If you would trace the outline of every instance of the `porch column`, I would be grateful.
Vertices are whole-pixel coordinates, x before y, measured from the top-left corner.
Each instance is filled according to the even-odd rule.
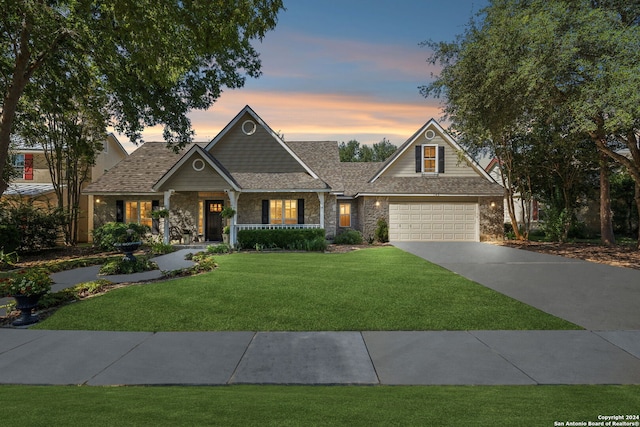
[[[170,244],[170,226],[169,217],[166,218],[164,218],[164,229],[163,234],[164,234],[163,238],[164,244]],[[168,212],[170,209],[170,198],[174,191],[172,188],[164,192],[164,207]]]
[[[231,208],[235,210],[236,212],[230,221],[230,229],[229,242],[232,247],[235,246],[237,239],[237,231],[235,226],[237,222],[237,217],[238,211],[237,206],[237,202],[240,194],[233,191],[228,191],[229,201],[230,199]]]
[[[325,227],[325,194],[319,192],[318,194],[320,205],[320,226],[323,230]]]

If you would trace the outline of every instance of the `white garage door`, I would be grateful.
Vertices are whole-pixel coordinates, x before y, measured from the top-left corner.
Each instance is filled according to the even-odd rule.
[[[443,203],[435,202],[413,203],[393,203],[389,204],[389,235],[390,241],[479,241],[479,233],[477,207],[477,203]]]

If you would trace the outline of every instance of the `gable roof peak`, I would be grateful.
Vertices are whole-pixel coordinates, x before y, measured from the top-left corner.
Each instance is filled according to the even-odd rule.
[[[215,137],[204,147],[205,151],[210,152],[215,145],[222,140],[227,133],[248,113],[256,123],[268,132],[281,147],[302,166],[307,173],[315,179],[319,178],[317,174],[293,151],[277,133],[273,131],[269,125],[248,105],[246,105],[223,129],[219,134]]]

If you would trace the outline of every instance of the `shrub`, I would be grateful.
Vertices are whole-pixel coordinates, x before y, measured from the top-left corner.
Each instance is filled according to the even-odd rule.
[[[172,245],[161,242],[156,241],[151,243],[150,248],[151,246],[151,253],[155,255],[162,255],[170,253],[175,251],[175,249]]]
[[[227,244],[223,243],[221,244],[215,245],[211,245],[207,247],[207,251],[208,253],[217,254],[227,254],[231,252],[231,246]]]
[[[109,222],[100,227],[93,230],[93,235],[94,245],[104,251],[114,251],[114,243],[122,243],[128,241],[141,241],[150,230],[148,226],[135,223],[130,223],[128,224],[116,222]],[[132,234],[128,234],[127,230],[133,230]]]
[[[349,229],[340,233],[335,237],[334,242],[336,244],[363,244],[363,237],[361,233],[356,230]]]
[[[317,237],[317,238],[310,240],[306,241],[306,246],[305,250],[310,251],[324,252],[327,248],[328,245],[326,239],[323,237]]]
[[[159,269],[156,263],[144,257],[137,257],[135,261],[132,261],[123,259],[107,262],[100,269],[99,274],[104,275],[129,274]]]
[[[377,222],[377,227],[375,231],[375,236],[377,241],[381,243],[385,243],[389,241],[388,229],[388,225],[386,219],[384,218],[379,218]]]
[[[2,250],[6,253],[8,253],[16,251],[20,245],[20,233],[18,229],[15,225],[11,224],[0,224],[0,250]]]
[[[306,242],[321,238],[325,239],[325,231],[322,229],[260,229],[256,230],[239,230],[237,241],[239,247],[244,248],[255,248],[257,247],[264,248],[301,249],[306,250],[307,244]]]
[[[66,217],[61,209],[39,207],[27,202],[18,202],[14,203],[6,203],[2,205],[2,221],[4,228],[0,233],[0,238],[3,246],[11,246],[15,245],[15,232],[18,231],[18,243],[14,249],[21,253],[35,252],[43,249],[55,247],[58,238],[66,221]]]

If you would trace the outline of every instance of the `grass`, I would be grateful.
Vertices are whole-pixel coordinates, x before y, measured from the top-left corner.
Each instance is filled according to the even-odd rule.
[[[51,317],[34,327],[41,329],[69,329],[137,331],[181,331],[246,330],[253,331],[382,330],[539,330],[580,329],[574,325],[493,291],[412,255],[392,247],[381,247],[340,254],[299,253],[242,253],[215,257],[220,268],[206,274],[114,290],[105,295],[63,307]]]
[[[150,426],[162,425],[287,426],[347,425],[354,426],[424,425],[429,426],[463,425],[484,426],[553,426],[555,421],[597,422],[599,415],[636,415],[640,406],[640,386],[522,386],[478,387],[444,386],[436,387],[259,386],[189,387],[142,387],[0,386],[0,399],[5,414],[29,426],[86,425]]]

